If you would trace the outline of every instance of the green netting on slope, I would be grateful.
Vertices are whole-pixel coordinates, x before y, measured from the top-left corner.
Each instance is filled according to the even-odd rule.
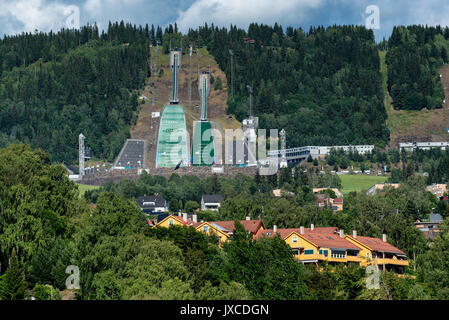
[[[183,159],[182,166],[187,166],[189,162],[186,125],[184,111],[182,105],[168,105],[164,107],[160,122],[156,158],[156,167],[175,167]]]
[[[214,142],[213,138],[212,127],[209,121],[202,121],[198,122],[195,122],[194,127],[193,133],[192,148],[192,166],[206,166],[215,164],[214,151]]]

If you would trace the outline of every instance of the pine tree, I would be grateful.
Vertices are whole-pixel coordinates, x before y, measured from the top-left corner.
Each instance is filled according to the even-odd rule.
[[[24,274],[22,268],[21,268],[14,248],[11,257],[11,261],[9,266],[2,278],[0,289],[0,300],[21,300],[25,299],[26,293],[26,284],[24,280]]]

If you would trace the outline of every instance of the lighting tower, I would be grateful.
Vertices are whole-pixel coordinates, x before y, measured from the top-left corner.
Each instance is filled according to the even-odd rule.
[[[289,165],[287,165],[286,154],[286,134],[284,129],[283,128],[280,132],[281,142],[281,157],[280,168],[285,168]]]
[[[85,174],[84,170],[85,164],[84,166],[85,158],[85,149],[84,145],[85,137],[82,133],[79,136],[79,175],[81,179],[84,175]]]

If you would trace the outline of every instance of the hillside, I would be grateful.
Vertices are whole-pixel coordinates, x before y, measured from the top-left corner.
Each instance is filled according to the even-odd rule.
[[[198,76],[197,71],[199,66],[200,70],[208,70],[210,65],[210,72],[215,79],[220,78],[222,82],[222,90],[214,90],[214,85],[212,85],[208,101],[208,119],[214,123],[223,130],[241,128],[241,123],[234,118],[226,115],[227,99],[227,82],[225,74],[219,67],[216,61],[208,52],[205,48],[202,48],[192,55],[192,73],[191,96],[192,106],[188,106],[188,86],[189,68],[188,53],[183,54],[182,67],[179,73],[179,80],[178,95],[180,104],[184,106],[187,128],[191,138],[193,134],[193,121],[199,120],[200,114],[200,99],[198,91]],[[161,47],[156,53],[156,48],[152,47],[151,52],[153,63],[157,64],[158,72],[147,79],[145,88],[142,93],[148,98],[142,106],[140,112],[136,125],[131,128],[131,137],[135,139],[147,139],[148,143],[147,158],[147,167],[154,168],[155,155],[157,144],[157,134],[159,127],[159,118],[152,119],[153,129],[150,125],[151,117],[151,112],[162,112],[164,106],[168,104],[171,98],[172,78],[172,74],[169,65],[169,54],[163,54]],[[159,76],[160,70],[163,70],[163,76]],[[154,94],[154,106],[152,103],[152,94]]]
[[[388,67],[385,61],[386,51],[380,51],[379,54],[381,62],[382,82],[382,86],[384,94],[384,102],[387,114],[388,114],[387,125],[390,131],[390,147],[397,147],[399,142],[422,141],[427,141],[431,142],[442,141],[449,141],[449,134],[445,131],[449,126],[449,65],[445,64],[437,71],[442,75],[441,80],[445,93],[446,101],[442,108],[430,110],[425,109],[419,110],[395,110],[392,103],[392,99],[387,89],[387,79]]]

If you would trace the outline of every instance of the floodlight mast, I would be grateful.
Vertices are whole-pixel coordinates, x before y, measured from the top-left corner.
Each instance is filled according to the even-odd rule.
[[[81,133],[79,136],[79,177],[82,178],[85,174],[85,145],[84,147],[85,136]]]

